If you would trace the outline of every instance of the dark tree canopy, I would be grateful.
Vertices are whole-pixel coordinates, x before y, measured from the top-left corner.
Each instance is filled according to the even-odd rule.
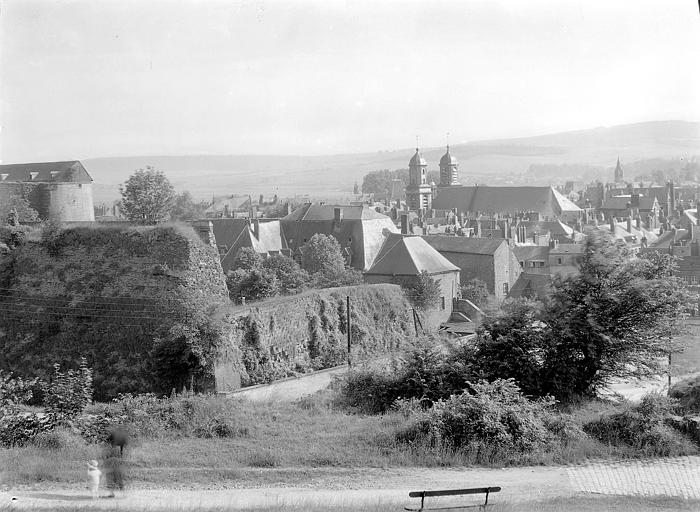
[[[335,237],[317,233],[312,236],[302,248],[302,267],[310,273],[320,273],[328,277],[332,277],[341,274],[345,268],[345,260],[343,256],[341,246]]]
[[[263,260],[262,256],[251,247],[243,247],[237,252],[233,262],[233,269],[249,270],[258,269],[262,267]]]
[[[514,378],[527,393],[543,395],[551,394],[562,400],[593,395],[613,378],[639,377],[657,375],[663,371],[661,365],[667,354],[674,349],[671,340],[688,297],[681,282],[673,274],[674,258],[654,253],[635,259],[631,258],[606,234],[593,230],[586,237],[584,254],[578,275],[555,279],[551,296],[545,304],[540,306],[528,301],[507,302],[501,314],[485,322],[479,334],[479,354],[477,358],[485,378]]]
[[[122,197],[120,207],[122,212],[128,220],[141,224],[152,225],[168,220],[175,196],[174,190],[164,173],[149,166],[144,169],[140,169],[134,172],[124,184],[119,187]]]
[[[304,270],[293,259],[280,254],[270,256],[264,260],[262,265],[264,269],[268,270],[276,276],[280,289],[281,293],[288,293],[303,290],[309,283],[309,274]]]
[[[473,278],[461,287],[461,294],[462,298],[466,299],[478,306],[484,305],[488,299],[490,294],[486,283],[478,278]]]

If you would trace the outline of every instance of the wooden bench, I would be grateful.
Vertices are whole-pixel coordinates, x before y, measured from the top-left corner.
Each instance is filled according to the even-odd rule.
[[[481,487],[477,488],[462,489],[448,490],[424,491],[417,491],[409,492],[409,497],[414,498],[421,498],[420,508],[403,507],[408,511],[419,512],[425,510],[436,510],[459,509],[473,507],[485,508],[488,504],[488,498],[490,493],[501,491],[501,487]],[[485,500],[483,504],[471,505],[453,506],[430,508],[425,508],[425,498],[431,497],[452,496],[475,494],[481,494],[485,494]]]

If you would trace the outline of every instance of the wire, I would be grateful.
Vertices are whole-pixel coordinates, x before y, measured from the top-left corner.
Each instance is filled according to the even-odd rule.
[[[0,313],[10,313],[20,317],[24,315],[33,315],[44,316],[51,315],[61,317],[90,317],[102,319],[107,319],[111,318],[116,319],[125,319],[163,321],[170,318],[164,316],[158,317],[154,317],[142,315],[110,315],[91,313],[82,313],[78,312],[74,313],[64,312],[40,311],[31,311],[24,309],[9,309],[0,307]],[[181,315],[185,317],[189,315]]]

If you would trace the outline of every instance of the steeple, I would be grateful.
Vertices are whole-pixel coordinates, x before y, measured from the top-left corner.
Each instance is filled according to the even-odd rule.
[[[450,148],[448,144],[446,147],[446,153],[441,157],[439,166],[440,168],[440,187],[449,186],[460,185],[459,181],[458,162],[450,153]]]
[[[624,182],[624,178],[623,171],[621,167],[619,156],[618,155],[617,164],[614,173],[614,182],[617,183],[622,183]]]
[[[409,183],[406,189],[406,195],[408,204],[410,209],[416,211],[422,209],[430,209],[432,198],[432,190],[430,186],[427,182],[427,164],[420,152],[418,146],[415,153],[409,162]]]

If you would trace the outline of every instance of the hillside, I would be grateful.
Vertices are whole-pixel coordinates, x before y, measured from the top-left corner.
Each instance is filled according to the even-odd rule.
[[[292,195],[299,194],[329,197],[350,196],[354,182],[361,183],[363,175],[372,170],[406,168],[414,149],[408,148],[370,153],[311,156],[273,155],[236,155],[134,156],[86,159],[83,163],[95,180],[95,203],[118,198],[118,184],[124,181],[134,169],[150,165],[165,171],[178,190],[188,190],[200,198],[209,198],[212,194],[235,193]],[[549,134],[532,137],[471,142],[451,145],[451,152],[459,159],[462,184],[472,184],[476,182],[492,184],[521,183],[530,165],[563,164],[579,164],[612,169],[618,156],[625,162],[654,158],[685,158],[700,154],[700,123],[681,121],[658,121]],[[423,149],[430,170],[437,170],[439,158],[445,152],[443,147]],[[539,177],[528,175],[528,183]],[[551,180],[546,175],[540,180]]]

